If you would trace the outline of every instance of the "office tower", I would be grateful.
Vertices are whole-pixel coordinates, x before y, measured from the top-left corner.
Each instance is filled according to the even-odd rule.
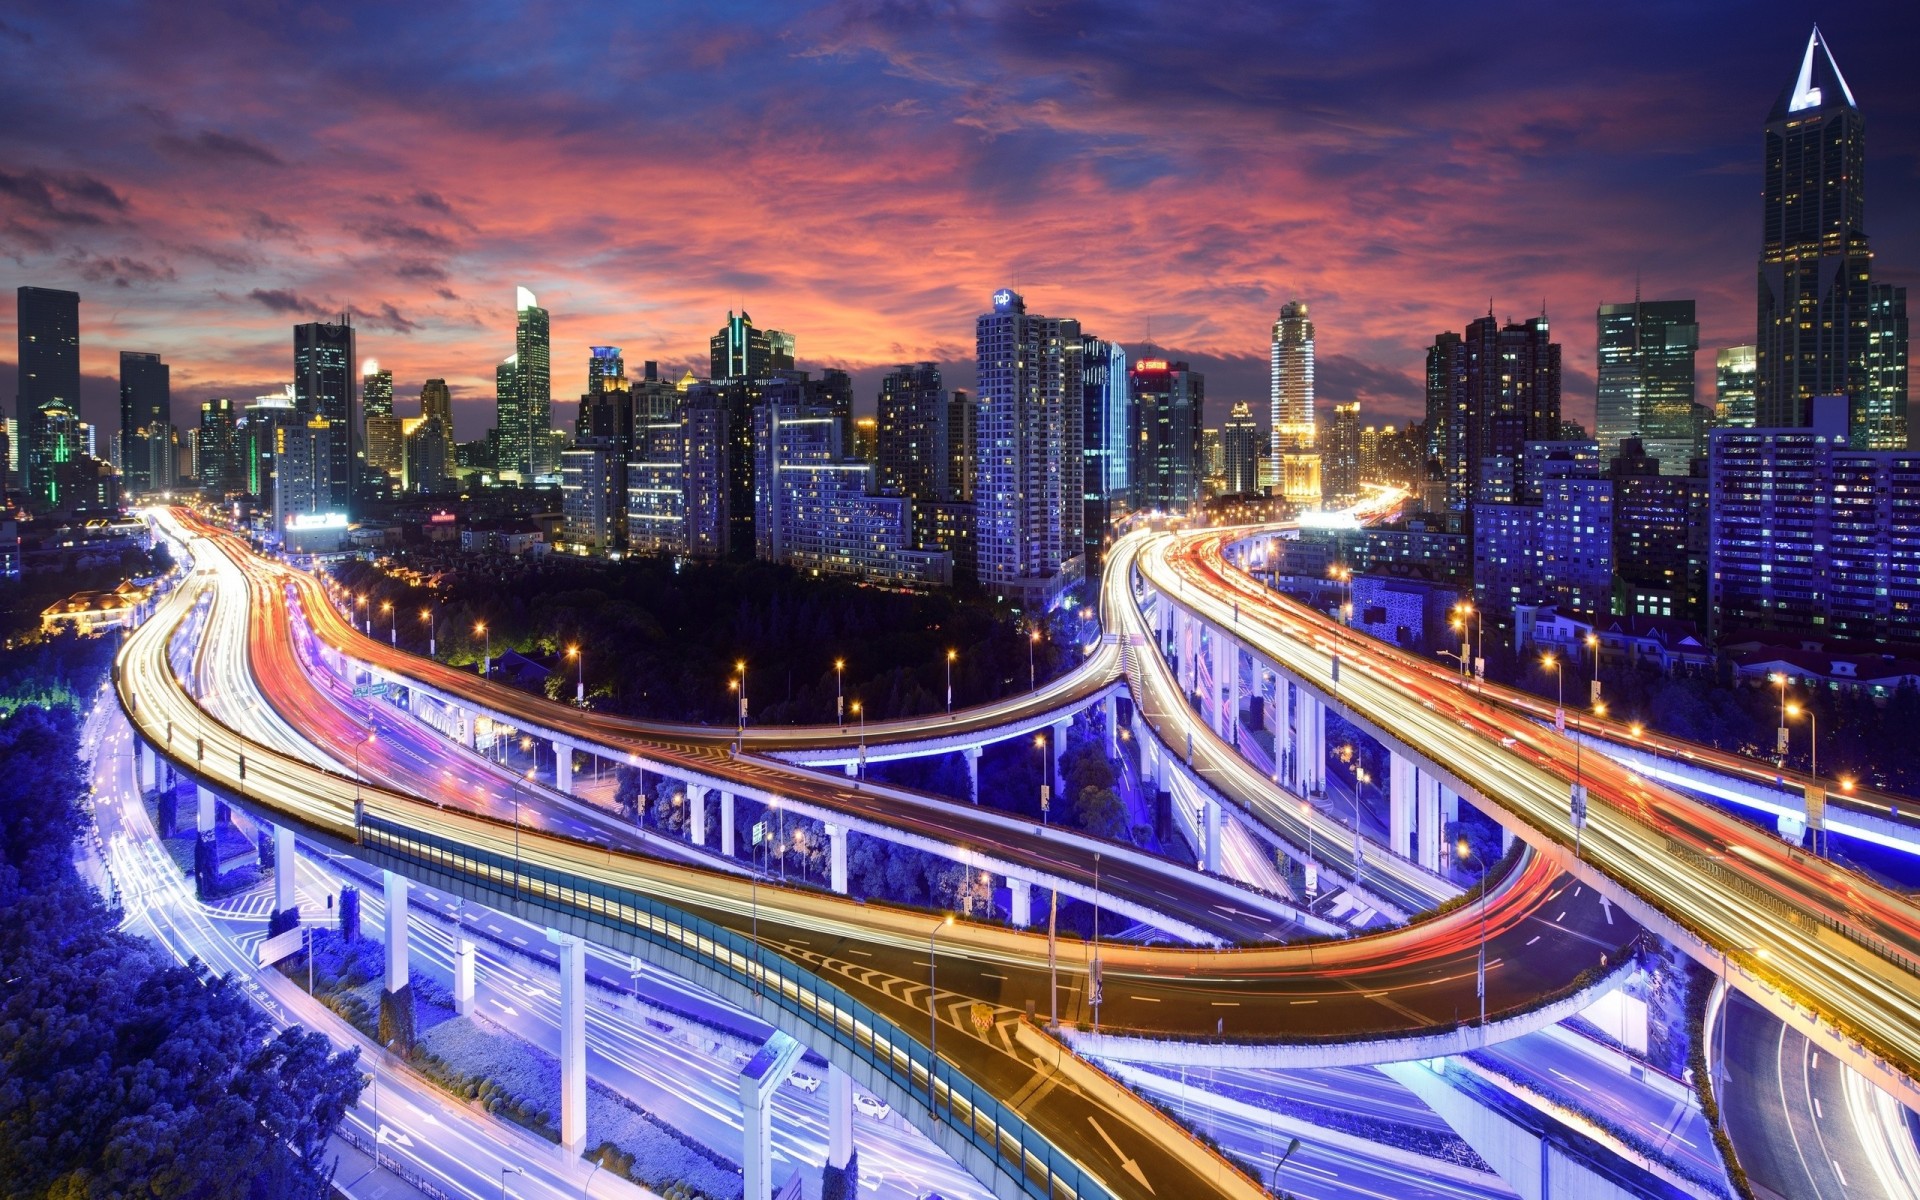
[[[306,420],[318,419],[326,422],[326,434],[311,440],[325,455],[310,486],[326,488],[326,499],[315,508],[301,511],[347,512],[353,490],[356,457],[353,444],[355,427],[354,394],[355,335],[349,319],[344,314],[339,323],[312,322],[294,326],[294,392],[297,415]]]
[[[80,373],[78,293],[23,285],[17,290],[18,382],[16,413],[24,446],[20,458],[20,485],[36,508],[49,509],[59,504],[57,466],[79,454],[78,437]]]
[[[157,353],[122,351],[120,357],[121,464],[126,492],[135,495],[172,487],[170,369]]]
[[[216,398],[202,403],[198,428],[198,484],[217,496],[240,486],[242,474],[237,433],[237,416],[230,399]]]
[[[1082,552],[1084,577],[1095,580],[1100,573],[1113,526],[1127,515],[1131,502],[1132,470],[1130,440],[1133,406],[1126,351],[1120,343],[1083,335],[1081,343],[1082,383]]]
[[[1600,305],[1597,312],[1597,367],[1596,440],[1604,454],[1615,454],[1622,440],[1636,436],[1668,475],[1686,475],[1689,462],[1700,454],[1695,406],[1695,353],[1699,344],[1694,300],[1643,301],[1637,297],[1630,303]]]
[[[952,392],[948,402],[948,447],[949,455],[947,485],[948,494],[954,501],[971,503],[975,498],[977,466],[978,406],[970,393],[962,388]],[[860,452],[860,442],[856,432],[855,445],[856,457],[865,457]]]
[[[1223,427],[1221,437],[1223,462],[1224,492],[1229,495],[1254,495],[1259,491],[1258,475],[1260,434],[1249,404],[1245,402],[1235,402]]]
[[[755,553],[759,558],[816,574],[842,574],[892,585],[943,586],[951,582],[952,560],[945,551],[916,549],[909,498],[873,494],[874,465],[844,454],[839,415],[830,404],[796,403],[803,391],[776,393],[770,389],[767,400],[754,408],[756,463]]]
[[[442,422],[446,436],[451,440],[454,434],[454,427],[449,388],[444,379],[435,378],[424,381],[421,394],[422,416],[428,419],[437,419]]]
[[[1869,640],[1920,641],[1920,452],[1852,449],[1847,397],[1815,397],[1809,425],[1790,428],[1716,429],[1710,436],[1710,479],[1713,498],[1709,538],[1710,619],[1716,640],[1753,629]]]
[[[1613,490],[1614,571],[1618,579],[1614,607],[1616,614],[1667,617],[1703,622],[1705,617],[1709,491],[1706,475],[1675,475],[1664,472],[1664,464],[1648,452],[1639,438],[1624,439],[1608,470]]]
[[[1008,288],[994,293],[992,310],[976,319],[976,342],[981,468],[977,487],[979,572],[986,590],[1021,607],[1046,610],[1080,578],[1083,565],[1084,497],[1082,339],[1078,321],[1027,314],[1023,298]]]
[[[684,467],[685,502],[684,509],[686,553],[699,558],[721,558],[733,553],[733,473],[730,461],[733,452],[732,411],[726,387],[702,383],[691,386],[685,394]]]
[[[776,370],[795,370],[795,338],[778,330],[759,330],[743,309],[737,316],[729,310],[727,322],[710,340],[710,378],[715,381],[732,380],[754,381],[771,377]]]
[[[623,377],[608,375],[598,380],[598,390],[582,395],[574,439],[578,445],[613,448],[619,451],[623,461],[634,445],[638,407],[631,382]]]
[[[1362,482],[1379,482],[1380,443],[1383,436],[1393,436],[1395,426],[1389,425],[1383,429],[1369,424],[1359,431],[1359,476]]]
[[[436,494],[448,491],[451,483],[450,468],[454,458],[452,441],[446,424],[435,417],[423,416],[404,420],[402,427],[402,470],[400,481],[404,491],[415,494]]]
[[[524,483],[557,470],[557,459],[552,459],[550,321],[548,311],[538,305],[535,295],[523,286],[516,289],[515,351],[496,372],[498,422],[502,442],[496,469],[503,475],[515,475]]]
[[[525,408],[520,396],[520,383],[517,355],[510,355],[496,366],[496,420],[492,432],[493,449],[490,458],[496,476],[511,473],[518,474],[525,469],[525,457],[517,453],[517,448],[524,447],[527,427]]]
[[[1171,362],[1163,358],[1138,359],[1128,373],[1132,399],[1131,474],[1133,511],[1183,514],[1200,500],[1203,474],[1201,425],[1204,397],[1204,377],[1185,362]]]
[[[586,394],[590,396],[598,393],[602,388],[602,381],[609,379],[624,379],[624,363],[621,348],[612,346],[590,346],[590,356],[588,361]]]
[[[336,455],[335,443],[337,428],[322,415],[304,416],[297,413],[278,429],[275,449],[274,510],[275,530],[284,537],[296,518],[323,516],[346,518],[340,506],[342,496],[334,490],[331,473]]]
[[[1314,382],[1314,327],[1305,301],[1293,301],[1285,304],[1272,328],[1271,347],[1271,424],[1275,457],[1290,452],[1312,452],[1316,442]]]
[[[1873,282],[1868,288],[1868,315],[1862,367],[1863,402],[1856,405],[1867,428],[1858,440],[1867,449],[1907,449],[1914,428],[1908,413],[1908,365],[1909,343],[1906,288]]]
[[[1360,494],[1361,470],[1361,445],[1360,406],[1357,401],[1347,404],[1336,404],[1333,408],[1331,421],[1323,433],[1322,468],[1323,497],[1333,507],[1346,507],[1356,502]]]
[[[362,370],[362,411],[366,416],[381,415],[391,415],[394,411],[393,375],[390,370],[379,368],[377,360],[367,359]]]
[[[879,487],[885,494],[905,496],[919,504],[948,500],[948,429],[949,399],[936,364],[929,362],[899,366],[882,378],[878,403],[878,431]]]
[[[1755,393],[1756,347],[1749,345],[1721,349],[1716,356],[1716,392],[1713,422],[1714,427],[1752,428],[1755,423]]]
[[[1466,513],[1481,493],[1483,468],[1489,459],[1505,459],[1511,469],[1527,442],[1563,440],[1560,409],[1561,347],[1550,340],[1550,326],[1546,316],[1500,325],[1491,314],[1470,324],[1462,337],[1442,333],[1428,354],[1429,445],[1438,452],[1438,467],[1447,483],[1448,509]]]
[[[879,460],[879,426],[877,417],[860,417],[854,421],[853,442],[854,457],[877,465]]]
[[[1881,425],[1869,420],[1865,366],[1869,318],[1871,255],[1864,223],[1864,119],[1818,28],[1809,37],[1798,72],[1781,92],[1767,120],[1764,133],[1763,242],[1759,260],[1756,421],[1763,428],[1807,426],[1813,397],[1844,394],[1851,399],[1850,430],[1860,444]]]
[[[248,406],[241,418],[240,442],[242,447],[242,488],[249,495],[269,503],[273,498],[279,430],[293,420],[296,412],[292,386],[288,385],[282,392],[259,396]]]
[[[1553,604],[1566,611],[1597,615],[1611,612],[1613,572],[1613,534],[1612,491],[1596,442],[1555,440],[1524,442],[1514,460],[1511,499],[1477,501],[1472,507],[1475,602],[1486,612],[1497,615],[1510,614],[1517,606]]]

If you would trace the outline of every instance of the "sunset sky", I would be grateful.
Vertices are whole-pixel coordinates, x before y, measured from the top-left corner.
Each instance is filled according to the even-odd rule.
[[[511,350],[514,286],[527,285],[553,313],[555,399],[578,396],[591,343],[704,372],[707,339],[732,307],[797,335],[801,366],[854,369],[864,411],[889,363],[934,358],[953,387],[972,384],[973,320],[1001,284],[1136,350],[1147,340],[1207,371],[1210,424],[1235,400],[1264,401],[1268,327],[1285,299],[1308,299],[1318,326],[1321,405],[1358,398],[1370,420],[1404,420],[1420,410],[1422,351],[1434,334],[1485,313],[1552,316],[1566,349],[1568,414],[1590,420],[1595,304],[1632,298],[1637,271],[1646,297],[1701,301],[1703,401],[1711,398],[1712,350],[1753,338],[1761,125],[1818,20],[1868,120],[1868,224],[1882,280],[1920,283],[1920,4],[1175,4],[1030,3],[664,4],[85,3],[15,0],[0,15],[1,400],[13,416],[13,287],[27,283],[82,292],[85,418],[117,428],[117,352],[158,351],[172,364],[178,415],[212,394],[247,399],[290,379],[290,324],[351,309],[363,355],[393,370],[405,414],[428,376],[450,380],[463,440],[492,423],[492,365]]]

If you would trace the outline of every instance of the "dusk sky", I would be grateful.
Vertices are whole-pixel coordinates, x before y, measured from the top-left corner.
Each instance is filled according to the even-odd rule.
[[[1017,285],[1035,312],[1068,316],[1137,350],[1147,339],[1208,373],[1209,423],[1243,398],[1264,416],[1268,327],[1287,298],[1309,300],[1317,324],[1321,405],[1359,398],[1369,420],[1404,420],[1420,411],[1422,353],[1434,334],[1485,313],[1552,316],[1566,352],[1566,411],[1591,420],[1594,306],[1632,297],[1637,271],[1647,298],[1696,297],[1702,305],[1701,400],[1710,400],[1713,350],[1753,339],[1762,123],[1818,21],[1868,121],[1867,217],[1879,280],[1920,283],[1920,6],[1910,3],[1517,5],[964,3],[491,5],[23,3],[0,15],[0,252],[8,267],[0,310],[0,396],[13,416],[14,286],[30,284],[81,291],[86,419],[117,428],[117,352],[158,351],[172,364],[178,415],[212,394],[249,399],[291,378],[291,324],[352,310],[365,356],[393,370],[406,414],[426,377],[450,380],[462,439],[492,423],[492,365],[512,350],[514,285],[527,285],[553,313],[555,400],[578,396],[591,343],[704,373],[707,339],[732,307],[797,335],[801,366],[854,369],[860,410],[872,410],[879,373],[898,360],[940,360],[952,387],[972,384],[973,320],[998,285]]]

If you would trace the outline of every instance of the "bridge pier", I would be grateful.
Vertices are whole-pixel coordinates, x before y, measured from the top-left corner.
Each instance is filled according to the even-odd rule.
[[[1110,760],[1119,758],[1118,737],[1118,711],[1117,696],[1111,692],[1102,700],[1105,746],[1105,751]]]
[[[1208,873],[1219,874],[1222,833],[1222,805],[1216,800],[1208,796],[1203,802],[1204,810],[1204,838],[1203,867]]]
[[[297,913],[297,867],[295,837],[290,825],[273,825],[275,916],[291,911]]]
[[[689,827],[690,839],[694,845],[705,846],[707,838],[707,815],[706,798],[708,790],[706,787],[688,784],[685,789],[690,809],[690,822]]]
[[[1067,789],[1067,782],[1064,775],[1063,762],[1067,746],[1068,733],[1071,723],[1071,718],[1062,718],[1051,725],[1051,742],[1053,775],[1056,781],[1056,793],[1065,798]]]
[[[586,987],[584,973],[586,946],[580,938],[549,929],[546,937],[558,947],[560,987],[561,1143],[571,1156],[577,1156],[584,1147],[586,1135],[586,1059],[585,1013]]]
[[[407,986],[409,980],[408,911],[409,880],[390,870],[382,870],[385,904],[384,923],[385,951],[385,992],[398,992]]]
[[[1031,920],[1031,884],[1027,881],[1009,877],[1008,881],[1010,896],[1010,923],[1014,928],[1023,929],[1029,927]]]
[[[1417,840],[1417,861],[1421,867],[1438,872],[1441,866],[1444,825],[1442,819],[1443,808],[1439,781],[1424,771],[1416,771],[1415,801]]]
[[[1415,812],[1415,797],[1418,769],[1414,762],[1398,754],[1390,754],[1389,790],[1389,848],[1393,854],[1410,859],[1414,856],[1413,833],[1416,821]]]
[[[736,847],[734,795],[729,792],[721,791],[720,796],[721,828],[721,843],[720,848],[723,855],[731,859],[734,855]]]
[[[137,757],[138,785],[143,795],[152,793],[155,789],[157,780],[156,766],[158,757],[151,744],[143,741],[139,743]]]
[[[197,831],[203,835],[211,835],[215,832],[217,821],[217,799],[214,793],[203,785],[197,785]]]
[[[979,767],[982,751],[980,746],[964,747],[962,753],[967,768],[969,783],[968,799],[975,804],[979,804]]]
[[[456,939],[453,996],[456,1013],[461,1016],[471,1016],[474,1006],[476,953],[476,944],[473,938],[459,935]]]
[[[1228,680],[1228,708],[1223,726],[1222,735],[1231,747],[1238,749],[1240,717],[1243,700],[1243,685],[1240,647],[1234,643],[1229,643],[1227,649],[1229,657]]]
[[[742,1068],[737,1080],[742,1110],[742,1134],[743,1200],[770,1200],[774,1186],[771,1129],[773,1098],[803,1052],[800,1043],[787,1034],[776,1030]],[[849,1080],[849,1107],[851,1103],[851,1089]]]
[[[848,874],[848,830],[833,824],[826,824],[825,828],[829,841],[830,873],[830,888],[835,894],[846,895],[849,889]]]
[[[563,794],[573,794],[573,752],[571,747],[562,743],[559,739],[553,739],[552,743],[555,759],[555,788]]]
[[[839,1067],[829,1066],[827,1083],[828,1093],[827,1103],[828,1117],[827,1166],[844,1169],[853,1151],[853,1132],[852,1109],[853,1086],[851,1077]]]
[[[1296,687],[1294,691],[1295,698],[1297,759],[1296,766],[1300,793],[1318,793],[1324,786],[1326,761],[1326,707],[1312,692]]]

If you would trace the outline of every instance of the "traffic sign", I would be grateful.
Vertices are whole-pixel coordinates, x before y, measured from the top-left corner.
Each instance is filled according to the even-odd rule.
[[[377,682],[368,684],[358,685],[353,688],[352,694],[354,698],[363,698],[383,696],[387,693],[389,685],[385,682]]]
[[[270,965],[302,948],[305,932],[304,927],[296,926],[260,943],[258,950],[259,964],[263,966]]]

